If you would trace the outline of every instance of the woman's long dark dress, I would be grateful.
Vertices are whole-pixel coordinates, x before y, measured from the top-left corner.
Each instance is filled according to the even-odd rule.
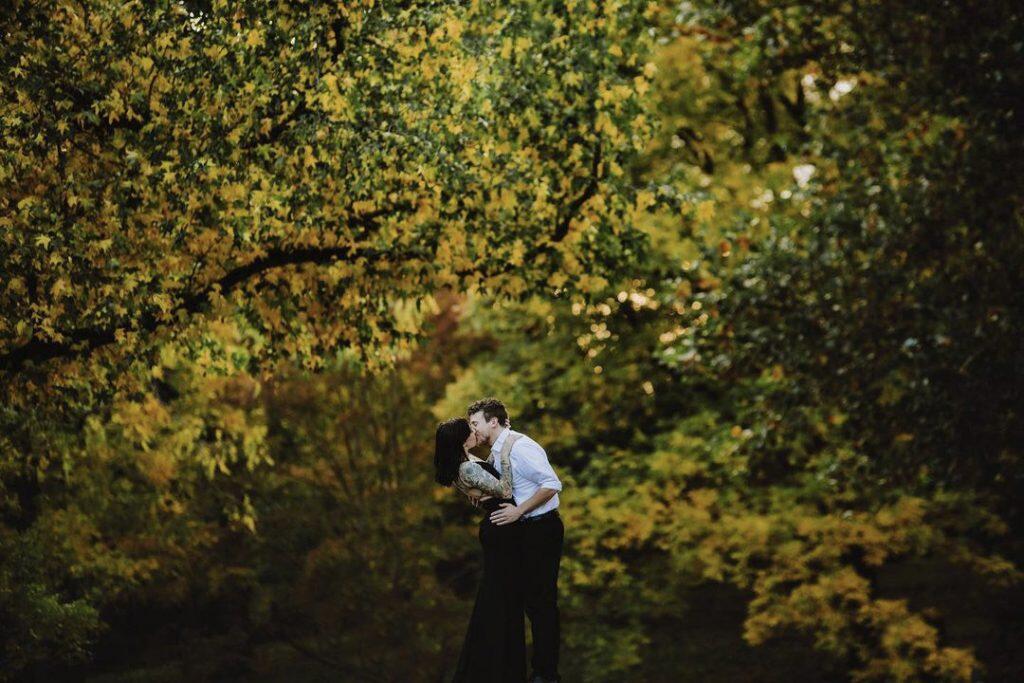
[[[463,646],[452,683],[524,683],[526,679],[526,654],[521,559],[521,526],[517,523],[496,526],[489,519],[490,514],[503,503],[515,504],[514,499],[492,498],[480,503],[485,512],[479,526],[479,537],[483,551],[483,572]],[[478,463],[498,479],[497,470],[487,462]]]

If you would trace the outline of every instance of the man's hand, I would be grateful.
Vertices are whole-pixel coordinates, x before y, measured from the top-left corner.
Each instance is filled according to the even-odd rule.
[[[513,523],[519,520],[523,514],[517,506],[507,503],[501,505],[499,509],[490,514],[490,518],[491,522],[497,525],[504,525]]]

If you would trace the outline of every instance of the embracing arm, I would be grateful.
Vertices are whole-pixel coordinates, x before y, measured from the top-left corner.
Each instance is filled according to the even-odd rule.
[[[459,466],[459,480],[466,489],[476,489],[484,494],[504,498],[511,498],[511,484],[505,480],[498,480],[477,463],[470,461],[466,461]]]
[[[524,515],[539,507],[544,504],[554,496],[558,491],[554,489],[541,487],[527,500],[522,502],[517,506],[521,515]]]
[[[515,506],[507,504],[491,514],[490,519],[496,524],[501,525],[515,522],[524,515],[543,505],[562,489],[562,484],[549,463],[546,453],[536,442],[518,442],[512,449],[517,449],[518,465],[517,476],[521,476],[537,484],[539,487],[531,497]]]

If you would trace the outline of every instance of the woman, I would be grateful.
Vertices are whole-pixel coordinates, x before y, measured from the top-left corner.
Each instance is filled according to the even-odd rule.
[[[501,478],[492,465],[472,455],[469,450],[477,445],[478,441],[465,418],[454,418],[439,425],[436,432],[435,459],[436,481],[443,486],[453,486],[478,503],[484,514],[479,525],[479,538],[483,551],[483,572],[463,646],[452,683],[490,683],[494,682],[523,683],[526,679],[526,657],[520,544],[521,540],[520,526],[516,524],[494,525],[488,517],[503,503],[516,504],[511,494],[510,467],[504,467]]]

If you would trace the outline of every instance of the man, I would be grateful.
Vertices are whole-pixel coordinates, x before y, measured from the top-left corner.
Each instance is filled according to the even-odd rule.
[[[557,604],[557,580],[564,536],[564,526],[558,512],[559,501],[558,494],[563,486],[550,465],[545,451],[538,443],[527,436],[511,430],[506,407],[497,399],[487,398],[472,403],[468,409],[468,418],[471,426],[482,441],[491,445],[491,455],[488,459],[501,475],[502,467],[500,455],[507,439],[515,439],[508,456],[512,474],[513,497],[517,505],[504,504],[490,516],[495,525],[522,524],[525,611],[530,621],[534,646],[531,683],[546,683],[560,681],[558,666],[560,633],[559,612]]]

